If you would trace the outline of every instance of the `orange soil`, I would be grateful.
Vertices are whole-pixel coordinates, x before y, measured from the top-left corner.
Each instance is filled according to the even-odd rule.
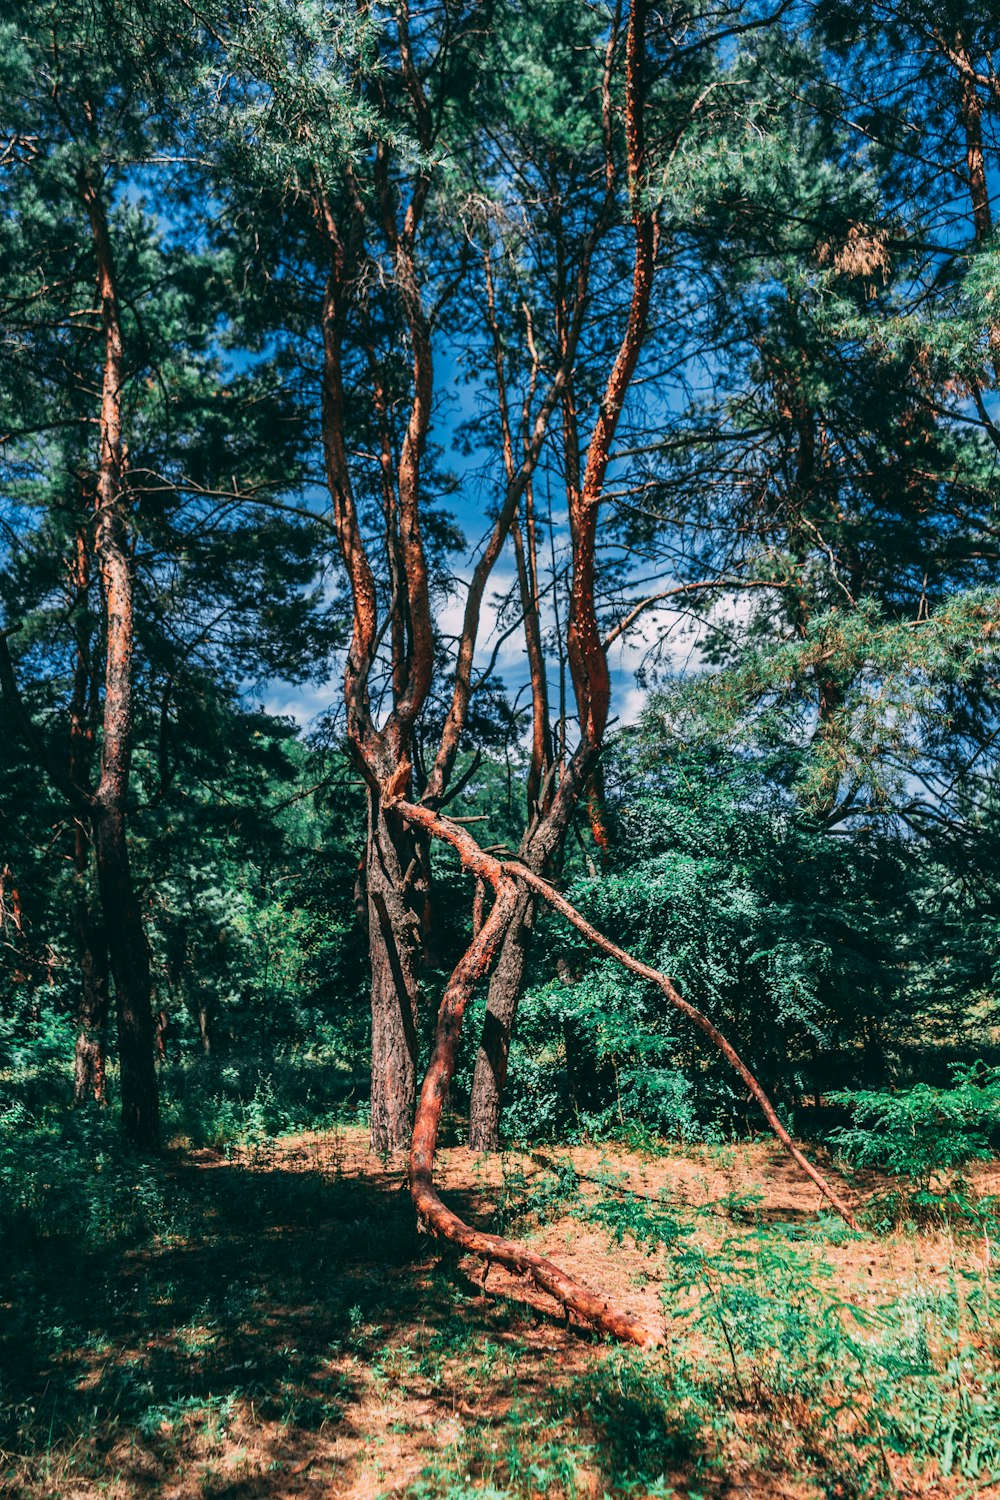
[[[515,1376],[519,1413],[542,1410],[556,1388],[586,1374],[603,1352],[534,1286],[493,1268],[483,1289],[483,1264],[469,1257],[455,1261],[433,1240],[414,1238],[396,1264],[391,1253],[378,1260],[379,1298],[359,1290],[357,1302],[383,1314],[360,1328],[356,1341],[331,1339],[323,1314],[324,1277],[332,1275],[342,1296],[345,1282],[369,1272],[379,1249],[381,1204],[406,1217],[404,1164],[382,1162],[371,1153],[360,1128],[285,1139],[272,1149],[227,1160],[214,1151],[189,1152],[174,1171],[232,1175],[240,1190],[250,1194],[269,1174],[306,1175],[354,1195],[349,1224],[335,1216],[311,1229],[262,1217],[256,1233],[301,1258],[316,1251],[315,1297],[296,1307],[265,1298],[253,1323],[224,1334],[241,1348],[288,1348],[304,1370],[299,1397],[308,1404],[330,1383],[342,1394],[337,1415],[304,1424],[263,1415],[242,1399],[214,1427],[201,1410],[166,1423],[159,1439],[130,1438],[102,1456],[100,1480],[80,1480],[69,1464],[46,1480],[35,1462],[11,1495],[86,1500],[156,1494],[164,1500],[198,1500],[206,1494],[241,1500],[320,1496],[367,1500],[409,1493],[436,1458],[457,1465],[460,1480],[462,1434],[488,1410],[495,1420],[496,1452],[503,1454]],[[612,1171],[634,1192],[696,1206],[759,1195],[757,1214],[768,1220],[806,1223],[817,1215],[818,1192],[771,1142],[698,1150],[653,1158],[614,1147],[579,1147],[485,1159],[457,1146],[440,1152],[438,1180],[446,1202],[487,1226],[511,1172],[544,1180],[547,1160],[571,1161],[587,1194],[605,1191],[592,1180]],[[959,1251],[947,1233],[852,1239],[822,1247],[839,1291],[860,1305],[885,1304],[916,1285],[933,1287],[962,1254],[981,1271],[982,1245]],[[655,1261],[631,1244],[612,1245],[607,1233],[568,1216],[554,1219],[532,1234],[532,1243],[580,1279],[609,1293],[626,1310],[654,1327],[664,1326]],[[710,1496],[712,1500],[813,1500],[821,1490],[755,1471],[750,1442],[745,1453],[735,1450],[729,1473],[667,1474],[679,1497]],[[914,1477],[899,1463],[896,1494],[934,1500],[977,1494],[977,1500],[1000,1500],[1000,1487],[988,1490]],[[625,1495],[597,1458],[577,1471],[578,1494]],[[460,1317],[468,1337],[460,1356],[426,1359],[449,1315]],[[721,1240],[742,1233],[740,1219],[720,1211],[701,1220],[700,1238]],[[222,1338],[218,1325],[187,1324],[183,1334],[195,1351]],[[1000,1192],[1000,1163],[977,1171],[979,1190]],[[172,1275],[183,1274],[184,1256],[197,1257],[205,1246],[172,1248]],[[76,1388],[106,1372],[97,1357]],[[137,1358],[144,1350],[118,1345],[114,1359]],[[481,1470],[467,1479],[470,1492],[489,1481]],[[837,1180],[848,1201],[860,1202],[858,1191]],[[355,1260],[343,1247],[345,1232],[359,1247]],[[160,1336],[176,1358],[176,1331]],[[233,1386],[242,1380],[239,1360],[230,1368]],[[148,1269],[155,1250],[135,1257]],[[503,1492],[502,1467],[494,1482]]]

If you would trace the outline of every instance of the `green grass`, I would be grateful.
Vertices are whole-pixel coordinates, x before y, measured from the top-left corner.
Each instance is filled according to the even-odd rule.
[[[870,1500],[899,1493],[908,1475],[938,1476],[952,1495],[973,1495],[1000,1473],[1000,1304],[988,1270],[998,1227],[988,1204],[934,1227],[856,1236],[825,1215],[770,1223],[757,1193],[741,1190],[693,1208],[668,1196],[632,1194],[609,1146],[606,1166],[582,1178],[565,1154],[547,1171],[511,1157],[498,1194],[473,1172],[454,1205],[513,1234],[598,1232],[608,1243],[608,1264],[659,1290],[669,1325],[666,1346],[648,1354],[605,1346],[513,1296],[481,1291],[476,1273],[419,1233],[401,1175],[348,1151],[342,1129],[293,1166],[264,1119],[244,1121],[242,1150],[207,1165],[180,1151],[149,1161],[123,1151],[113,1120],[93,1110],[69,1114],[26,1089],[8,1105],[0,1132],[0,1183],[7,1211],[0,1222],[0,1492],[14,1500],[152,1494],[282,1497],[343,1484],[365,1468],[370,1486],[432,1500],[475,1496],[721,1496],[740,1477],[760,1496],[794,1483],[813,1495]],[[890,1242],[914,1272],[897,1283],[844,1279],[845,1256],[862,1266]]]

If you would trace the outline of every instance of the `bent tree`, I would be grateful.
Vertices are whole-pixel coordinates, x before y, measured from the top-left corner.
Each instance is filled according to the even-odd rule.
[[[471,1228],[442,1202],[433,1184],[433,1167],[442,1109],[454,1071],[462,1020],[475,983],[489,971],[504,927],[511,921],[517,904],[517,882],[523,882],[579,930],[591,944],[616,959],[626,969],[657,986],[671,1005],[707,1035],[751,1093],[781,1145],[850,1228],[858,1229],[851,1211],[819,1171],[802,1154],[783,1125],[768,1096],[727,1039],[701,1011],[683,999],[669,978],[621,949],[603,935],[545,880],[519,862],[499,860],[482,851],[464,829],[425,808],[399,801],[399,812],[407,819],[453,847],[466,870],[494,888],[494,904],[453,972],[441,1000],[434,1048],[420,1093],[410,1156],[410,1188],[417,1211],[433,1231],[468,1252],[526,1275],[587,1323],[610,1336],[645,1347],[658,1342],[657,1336],[541,1255],[511,1241]]]
[[[456,791],[453,775],[474,698],[485,679],[473,667],[486,589],[519,515],[575,359],[586,303],[580,297],[553,363],[537,380],[524,412],[524,442],[495,487],[486,530],[468,573],[458,635],[448,643],[433,618],[445,592],[448,547],[455,540],[436,498],[446,483],[432,443],[435,400],[440,396],[436,345],[457,336],[456,304],[479,299],[477,277],[490,253],[490,217],[477,208],[472,162],[490,124],[467,101],[490,58],[480,54],[479,5],[440,4],[412,19],[404,3],[390,17],[362,19],[359,30],[339,29],[332,13],[303,42],[311,61],[305,77],[279,63],[257,35],[232,39],[233,50],[256,87],[284,108],[253,116],[285,220],[297,235],[295,255],[284,244],[256,254],[266,276],[310,297],[321,336],[321,439],[331,524],[350,589],[352,624],[344,678],[344,725],[351,754],[365,781],[369,829],[360,868],[360,900],[370,956],[372,1033],[371,1134],[376,1150],[403,1150],[409,1143],[417,1081],[421,966],[435,922],[428,839],[400,818],[393,801],[402,791],[437,809]],[[326,87],[332,99],[353,101],[341,122],[342,139],[331,139]],[[300,334],[280,300],[270,314],[286,338]],[[314,65],[317,55],[329,61],[318,96]],[[238,214],[252,214],[246,196],[233,204]]]

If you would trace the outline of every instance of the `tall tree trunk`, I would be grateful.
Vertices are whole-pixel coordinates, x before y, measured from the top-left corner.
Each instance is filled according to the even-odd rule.
[[[77,900],[76,922],[81,979],[74,1061],[74,1103],[81,1105],[92,1099],[102,1105],[106,1103],[106,1037],[109,997],[109,971],[107,937],[103,924],[94,912],[82,881]]]
[[[960,111],[966,146],[966,162],[976,245],[983,245],[992,234],[992,216],[982,128],[982,102],[978,90],[973,62],[964,36],[960,31],[955,38],[952,56],[959,69]]]
[[[375,789],[369,792],[369,822],[366,858],[367,915],[371,971],[372,1058],[371,1079],[371,1139],[374,1150],[384,1153],[408,1149],[416,1094],[418,993],[417,966],[417,928],[419,919],[406,898],[413,885],[416,854],[413,838],[396,812],[386,812]]]
[[[155,1146],[159,1130],[158,1088],[155,1067],[155,1032],[151,1004],[150,957],[141,914],[132,879],[123,810],[114,806],[99,810],[95,817],[95,843],[99,889],[105,919],[111,970],[114,981],[118,1029],[122,1122],[126,1134],[137,1146]]]
[[[91,856],[90,820],[77,813],[73,825],[74,899],[80,982],[74,1064],[74,1101],[78,1107],[92,1098],[102,1105],[106,1102],[106,1037],[109,991],[109,969],[106,931],[98,913],[89,880]],[[94,726],[96,703],[96,677],[86,627],[79,623],[70,712],[70,779],[82,787],[89,781],[94,748]],[[82,490],[82,518],[76,534],[71,571],[71,604],[80,614],[88,609],[91,583],[91,566],[88,522],[94,499],[88,475]]]
[[[598,760],[609,713],[611,679],[595,603],[597,530],[612,447],[647,330],[658,235],[656,218],[645,198],[644,72],[647,0],[632,0],[627,28],[625,122],[628,180],[634,235],[632,287],[628,318],[590,437],[582,482],[579,477],[578,415],[571,377],[559,393],[563,415],[563,451],[571,548],[571,579],[566,641],[581,741],[562,773],[557,793],[535,812],[529,805],[529,827],[521,846],[521,859],[537,876],[563,847],[567,827],[582,793],[588,791],[588,812],[598,848],[606,847]],[[523,970],[532,904],[529,898],[522,919],[507,922],[500,962],[490,989],[485,1031],[476,1070],[480,1092],[473,1091],[469,1135],[485,1150],[495,1145],[512,1028]],[[530,584],[526,561],[518,566],[523,606],[530,602],[525,586]],[[532,651],[529,626],[528,639],[533,684],[545,676]],[[539,743],[538,713],[546,707],[536,699],[534,740]],[[607,53],[609,71],[617,34],[615,27]],[[526,622],[536,619],[536,609],[525,608]],[[505,457],[509,455],[509,431],[505,422]],[[614,179],[609,157],[609,183]]]
[[[210,1017],[207,1002],[202,1001],[197,1005],[196,1017],[199,1035],[199,1040],[202,1052],[207,1059],[211,1054],[211,1030]]]
[[[134,584],[122,414],[122,389],[125,372],[124,345],[112,250],[104,204],[95,177],[83,169],[78,181],[92,230],[104,336],[104,359],[100,422],[100,460],[96,482],[95,543],[106,626],[106,650],[100,775],[93,801],[93,828],[99,890],[106,929],[117,1007],[123,1127],[136,1145],[147,1147],[156,1143],[159,1123],[158,1094],[155,1066],[149,951],[131,873],[126,828],[133,736]]]
[[[516,1020],[527,957],[535,922],[537,901],[531,889],[522,885],[501,939],[499,951],[489,982],[486,1014],[475,1068],[470,1106],[469,1145],[479,1151],[494,1151],[500,1144],[499,1129],[513,1027]],[[567,763],[558,793],[539,808],[521,843],[519,854],[521,862],[539,875],[559,867],[573,810],[593,763],[593,757],[584,746]]]
[[[499,1128],[512,1032],[517,1013],[528,948],[534,923],[535,904],[533,894],[520,886],[512,915],[504,932],[489,983],[486,1014],[474,1071],[469,1120],[469,1146],[476,1151],[495,1151],[499,1145]]]

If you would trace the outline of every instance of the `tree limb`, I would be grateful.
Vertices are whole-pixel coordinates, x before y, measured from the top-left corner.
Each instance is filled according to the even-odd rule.
[[[674,1008],[684,1015],[705,1033],[738,1074],[760,1107],[770,1127],[787,1153],[850,1227],[856,1230],[858,1226],[854,1216],[819,1171],[802,1154],[780,1120],[765,1091],[725,1037],[705,1015],[682,997],[668,977],[626,952],[597,930],[549,883],[526,866],[514,860],[502,862],[486,854],[464,830],[435,815],[428,809],[398,800],[395,805],[405,819],[426,829],[431,835],[451,844],[460,855],[464,867],[493,884],[500,906],[500,891],[516,880],[521,880],[537,892],[545,902],[567,919],[591,944],[615,959],[629,971],[657,986]]]

